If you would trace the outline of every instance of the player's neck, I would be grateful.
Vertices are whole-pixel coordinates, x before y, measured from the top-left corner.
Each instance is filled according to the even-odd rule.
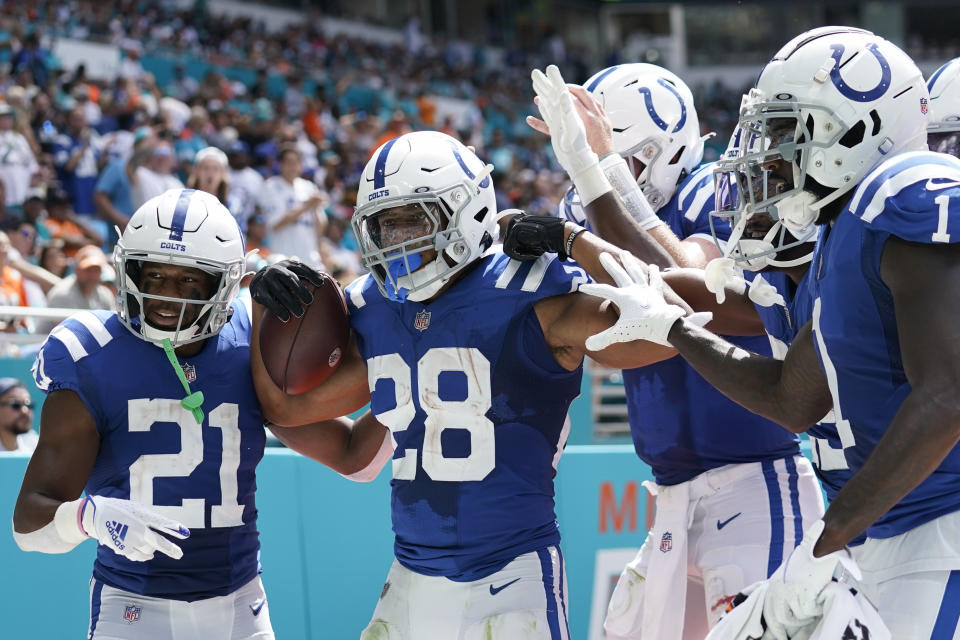
[[[798,266],[783,268],[782,272],[788,276],[795,285],[799,285],[803,278],[809,270],[810,263],[808,262]]]
[[[174,351],[179,358],[197,356],[203,349],[206,344],[207,339],[190,343],[176,347]]]

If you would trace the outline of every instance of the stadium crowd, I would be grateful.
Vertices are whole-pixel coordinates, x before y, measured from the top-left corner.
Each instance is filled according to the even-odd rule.
[[[498,206],[540,213],[554,210],[568,184],[549,147],[523,121],[534,110],[526,70],[546,58],[565,60],[571,78],[585,79],[591,70],[576,49],[556,51],[556,38],[539,51],[507,50],[505,66],[486,59],[485,49],[451,41],[429,41],[412,25],[395,45],[323,34],[320,15],[275,33],[248,18],[213,15],[200,4],[185,10],[164,3],[4,2],[0,6],[0,200],[0,304],[94,309],[113,304],[112,284],[115,276],[107,258],[131,214],[145,201],[171,187],[186,185],[216,194],[236,217],[250,247],[260,250],[249,266],[293,254],[327,270],[346,285],[362,270],[350,224],[359,175],[371,152],[386,140],[411,130],[438,129],[462,140],[495,166]],[[115,78],[89,77],[84,65],[67,64],[52,54],[54,40],[64,37],[116,45],[123,55]],[[723,128],[716,140],[725,140],[737,94],[717,86],[704,91],[704,130]],[[3,331],[43,333],[52,323],[11,318],[0,322]],[[173,65],[172,79],[161,86],[142,63],[145,56]],[[217,66],[199,76],[186,60],[203,60]],[[214,69],[244,69],[254,81],[244,82]]]

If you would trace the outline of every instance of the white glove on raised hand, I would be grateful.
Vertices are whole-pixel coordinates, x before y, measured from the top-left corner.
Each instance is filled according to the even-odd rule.
[[[775,287],[767,282],[760,274],[757,274],[749,285],[748,297],[754,304],[764,307],[770,307],[775,305],[786,306],[785,300]]]
[[[736,266],[733,258],[719,257],[708,262],[704,269],[704,282],[707,289],[716,296],[717,303],[722,305],[725,300],[726,287],[729,287],[741,293],[745,290],[746,284],[741,272]]]
[[[846,548],[818,558],[813,556],[813,549],[824,529],[824,520],[819,520],[808,528],[801,543],[769,579],[769,585],[764,597],[763,614],[769,636],[777,640],[787,640],[792,637],[801,629],[808,626],[822,615],[824,605],[823,592],[839,569],[843,569],[855,579],[859,580],[861,576],[859,568]]]
[[[78,525],[86,536],[93,538],[116,553],[134,561],[146,561],[152,559],[157,551],[175,559],[180,559],[183,553],[180,547],[163,536],[158,531],[182,540],[190,536],[190,531],[180,523],[164,516],[138,503],[128,500],[93,495],[85,498],[79,505]]]
[[[600,262],[613,279],[617,286],[593,283],[582,285],[578,291],[610,300],[619,309],[619,317],[616,323],[607,329],[586,339],[585,346],[589,351],[599,351],[615,343],[645,340],[668,346],[667,336],[675,322],[686,315],[684,308],[666,303],[663,293],[663,283],[657,265],[647,265],[647,273],[645,276],[641,263],[630,253],[620,252],[623,268],[611,254],[605,252],[600,255]],[[691,322],[703,326],[713,318],[711,313],[698,313],[688,317]]]
[[[583,204],[588,204],[613,188],[600,168],[598,155],[590,148],[584,125],[573,103],[573,98],[556,65],[549,65],[545,74],[538,69],[532,70],[532,84],[537,97],[537,105],[544,121],[549,128],[552,146],[558,161],[573,181]]]

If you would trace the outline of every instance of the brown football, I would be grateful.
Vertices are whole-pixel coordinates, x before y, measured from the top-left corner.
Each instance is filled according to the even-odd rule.
[[[313,300],[300,318],[292,317],[285,323],[270,311],[265,312],[261,323],[259,339],[262,357],[267,371],[275,384],[289,394],[303,393],[323,383],[338,367],[348,346],[350,333],[348,311],[343,293],[337,281],[323,272],[323,283],[319,288],[307,283],[313,294]]]

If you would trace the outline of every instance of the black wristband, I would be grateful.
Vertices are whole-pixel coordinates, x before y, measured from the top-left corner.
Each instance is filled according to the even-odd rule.
[[[559,256],[562,261],[571,258],[572,247],[575,240],[581,233],[586,230],[582,227],[578,227],[571,232],[567,238],[564,249]]]

